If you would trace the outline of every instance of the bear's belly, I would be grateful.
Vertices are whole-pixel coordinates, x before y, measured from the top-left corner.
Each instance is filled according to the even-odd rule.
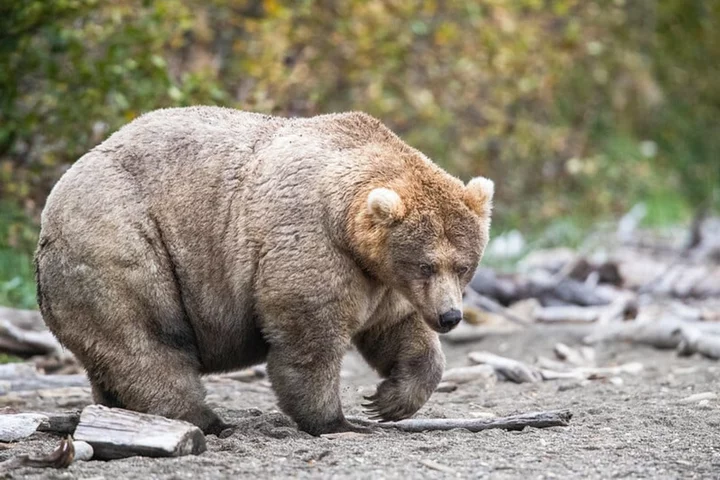
[[[202,373],[211,373],[241,369],[264,362],[268,353],[269,345],[265,340],[255,318],[248,318],[226,319],[222,321],[203,322],[205,326],[196,331],[197,341]]]

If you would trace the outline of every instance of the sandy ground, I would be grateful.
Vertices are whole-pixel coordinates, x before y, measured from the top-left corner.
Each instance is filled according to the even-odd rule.
[[[208,382],[208,401],[228,420],[241,425],[230,438],[208,437],[208,451],[202,455],[171,459],[132,458],[107,462],[96,461],[76,463],[66,470],[41,470],[23,469],[14,471],[11,478],[96,479],[306,478],[686,478],[720,478],[720,400],[686,403],[680,401],[693,393],[719,392],[720,363],[698,358],[679,358],[672,352],[614,343],[596,348],[601,366],[640,360],[646,367],[640,375],[624,375],[622,385],[600,380],[583,386],[573,381],[554,381],[531,384],[498,383],[492,388],[462,384],[454,393],[435,393],[417,417],[469,417],[493,414],[500,416],[540,410],[569,409],[574,413],[570,426],[509,432],[497,430],[474,433],[462,430],[416,434],[385,431],[361,438],[323,439],[298,432],[290,421],[276,411],[274,395],[264,380],[246,384],[238,381]],[[467,365],[466,353],[473,350],[488,350],[532,363],[538,355],[552,356],[552,346],[559,340],[577,346],[579,331],[540,327],[534,330],[460,346],[444,345],[450,367]],[[343,387],[345,415],[361,415],[362,395],[371,393],[377,378],[352,351],[347,357]],[[38,432],[29,439],[0,452],[0,461],[15,453],[52,451],[59,439]],[[71,405],[34,400],[25,407],[39,410],[80,408],[89,402],[89,394]]]

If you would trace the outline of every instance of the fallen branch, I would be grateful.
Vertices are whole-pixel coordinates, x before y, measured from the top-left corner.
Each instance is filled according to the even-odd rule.
[[[710,335],[704,334],[698,329],[691,326],[687,325],[678,329],[675,333],[680,339],[678,346],[678,354],[682,356],[689,356],[697,353],[707,358],[714,359],[720,359],[720,335]]]
[[[677,349],[683,337],[679,333],[684,329],[696,330],[704,335],[720,335],[720,324],[713,322],[687,322],[674,318],[666,318],[656,321],[652,320],[625,322],[621,322],[603,326],[583,339],[583,343],[590,344],[609,341],[621,341],[652,346],[661,349]]]
[[[530,382],[536,382],[542,380],[542,376],[540,372],[537,368],[516,360],[503,357],[487,352],[472,352],[467,355],[472,363],[491,365],[497,373],[508,379],[517,383]]]
[[[464,293],[465,295],[464,302],[492,313],[498,314],[511,322],[523,326],[527,326],[529,322],[529,319],[521,318],[510,310],[494,300],[477,292],[470,288],[466,288]]]
[[[5,320],[17,327],[24,330],[29,330],[42,331],[47,329],[40,312],[36,310],[23,310],[0,306],[0,322]]]
[[[470,288],[477,293],[495,300],[503,305],[508,305],[527,298],[536,298],[544,305],[550,305],[567,304],[584,306],[605,305],[610,303],[612,299],[596,288],[568,277],[563,274],[553,275],[546,272],[536,272],[529,276],[513,275],[498,275],[493,270],[486,268],[479,268],[470,283]]]
[[[575,349],[563,343],[557,343],[554,347],[554,352],[558,359],[578,367],[584,367],[593,366],[595,362],[595,353],[593,349],[589,347],[583,347],[580,349]]]
[[[582,307],[570,305],[566,306],[552,306],[539,308],[535,310],[534,315],[535,322],[546,323],[591,323],[596,321],[602,313],[602,309],[594,307]]]
[[[392,422],[378,423],[355,417],[348,420],[368,426],[374,426],[387,429],[395,429],[403,431],[416,433],[428,431],[445,431],[460,428],[475,432],[491,429],[521,430],[527,427],[538,428],[568,426],[573,414],[568,410],[535,412],[491,419],[432,419],[416,418]]]
[[[9,320],[0,318],[0,351],[17,355],[26,356],[52,354],[60,354],[62,349],[61,345],[49,330],[26,330],[16,325]]]
[[[72,434],[75,430],[80,420],[80,411],[74,411],[70,412],[40,412],[45,417],[37,427],[37,431],[45,432],[64,435],[67,434]]]
[[[445,371],[442,377],[442,382],[451,382],[455,384],[461,384],[475,382],[481,382],[488,386],[494,385],[497,380],[497,376],[494,368],[490,365],[475,365],[471,366],[452,368]]]
[[[517,327],[476,326],[463,321],[453,330],[440,336],[442,340],[453,344],[460,344],[480,341],[490,336],[503,335],[508,335],[517,331]]]

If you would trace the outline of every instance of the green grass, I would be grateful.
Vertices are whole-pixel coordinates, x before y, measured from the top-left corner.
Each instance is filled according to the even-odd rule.
[[[0,203],[0,305],[31,309],[37,308],[36,301],[36,291],[32,258],[37,239],[38,227],[24,212],[12,204]]]
[[[10,249],[2,249],[0,252],[0,305],[29,309],[36,308],[36,298],[34,276],[31,256],[23,252],[14,251]]]

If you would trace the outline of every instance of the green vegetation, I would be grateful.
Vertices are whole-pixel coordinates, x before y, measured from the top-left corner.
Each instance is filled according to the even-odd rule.
[[[354,109],[377,115],[407,141],[462,178],[483,174],[497,180],[495,233],[514,228],[537,233],[542,242],[572,241],[597,219],[616,217],[641,200],[647,204],[649,224],[685,221],[701,206],[717,206],[720,199],[720,137],[717,133],[720,97],[720,3],[691,0],[546,0],[423,2],[388,0],[302,0],[290,3],[277,0],[53,0],[28,0],[0,5],[0,201],[0,303],[27,306],[34,304],[31,257],[38,215],[48,191],[66,167],[124,123],[154,108],[196,104],[214,104],[282,115],[306,115]]]
[[[11,204],[0,202],[0,305],[8,305],[23,308],[34,308],[36,304],[36,295],[32,257],[37,239],[37,227],[27,219],[24,213],[15,206]]]

